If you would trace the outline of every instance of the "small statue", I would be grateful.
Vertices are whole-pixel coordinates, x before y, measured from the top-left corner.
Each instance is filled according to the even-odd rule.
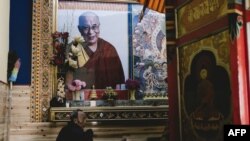
[[[97,95],[94,84],[92,87],[92,89],[90,95],[90,99],[93,100],[97,99]]]

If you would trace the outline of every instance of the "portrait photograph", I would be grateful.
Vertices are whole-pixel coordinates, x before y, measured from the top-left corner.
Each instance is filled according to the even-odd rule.
[[[112,44],[115,48],[122,62],[125,78],[128,78],[129,71],[128,68],[128,53],[129,47],[128,34],[128,19],[127,4],[122,4],[116,3],[112,4],[108,3],[84,2],[80,2],[74,1],[69,2],[59,2],[58,8],[57,19],[57,30],[63,32],[69,32],[69,44],[74,38],[81,37],[81,35],[78,29],[78,20],[79,16],[85,12],[92,12],[99,16],[100,24],[100,37],[105,40]],[[112,8],[111,5],[115,5]]]
[[[68,44],[72,43],[77,38],[82,37],[79,26],[81,17],[85,13],[91,13],[97,17],[98,17],[98,23],[91,26],[85,26],[86,32],[95,32],[95,28],[97,27],[99,38],[103,39],[113,46],[115,49],[121,62],[122,70],[120,74],[114,72],[119,72],[119,62],[112,62],[118,59],[109,59],[112,66],[106,69],[113,68],[112,72],[112,76],[118,75],[121,76],[123,70],[124,78],[117,77],[101,78],[110,74],[106,73],[100,74],[95,72],[92,78],[95,78],[102,83],[107,82],[107,83],[102,85],[108,85],[108,80],[105,79],[118,79],[117,84],[125,83],[126,80],[130,78],[140,80],[140,93],[155,94],[161,96],[167,92],[167,63],[165,17],[165,15],[152,10],[146,9],[143,19],[139,19],[143,5],[132,3],[111,3],[89,2],[66,1],[62,1],[58,3],[57,20],[57,31],[69,33]],[[86,81],[92,72],[88,72],[84,77],[83,81]],[[83,74],[84,70],[79,71],[79,73]],[[109,85],[113,87],[115,82]],[[105,60],[100,64],[105,64]],[[101,86],[99,88],[105,88]],[[151,26],[156,25],[158,26]]]

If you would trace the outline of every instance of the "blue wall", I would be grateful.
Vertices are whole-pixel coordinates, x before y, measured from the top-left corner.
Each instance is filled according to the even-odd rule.
[[[26,84],[30,84],[31,82],[31,43],[32,31],[32,0],[10,0],[10,51],[15,51],[21,60],[21,68],[20,68],[16,82],[14,84],[24,85]]]

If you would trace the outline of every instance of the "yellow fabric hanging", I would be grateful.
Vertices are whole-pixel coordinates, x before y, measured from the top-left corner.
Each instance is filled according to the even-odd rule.
[[[78,48],[81,48],[81,53],[78,54],[78,58],[77,59],[79,67],[83,67],[88,60],[89,60],[89,56],[88,55],[84,49],[81,44],[79,44],[77,45],[81,47]]]
[[[166,0],[137,0],[137,1],[145,6],[150,9],[157,11],[161,13],[164,13],[165,12],[165,8],[164,1]]]

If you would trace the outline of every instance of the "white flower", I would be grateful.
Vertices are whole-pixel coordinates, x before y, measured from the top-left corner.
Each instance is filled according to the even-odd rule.
[[[76,45],[75,47],[72,43],[71,47],[71,51],[74,56],[78,56],[78,53],[80,53],[81,49],[78,43],[77,47]]]
[[[85,42],[84,38],[80,36],[81,37],[75,37],[73,42],[81,43]]]

